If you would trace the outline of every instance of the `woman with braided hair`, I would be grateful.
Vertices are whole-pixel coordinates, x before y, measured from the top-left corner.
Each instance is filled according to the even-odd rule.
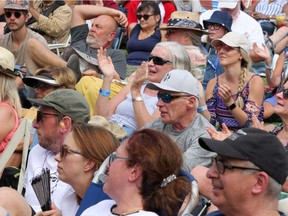
[[[206,97],[208,109],[211,115],[210,123],[219,128],[224,122],[230,130],[236,130],[245,127],[249,127],[251,123],[252,115],[257,116],[259,120],[263,121],[263,110],[264,84],[262,78],[249,71],[251,60],[249,56],[249,42],[245,36],[234,32],[229,32],[219,39],[212,41],[212,45],[215,49],[219,58],[219,63],[224,69],[224,73],[209,81],[206,91]]]

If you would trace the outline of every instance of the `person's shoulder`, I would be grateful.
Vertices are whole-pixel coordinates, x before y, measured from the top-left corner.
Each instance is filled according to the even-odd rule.
[[[28,40],[30,38],[34,38],[38,40],[45,45],[47,45],[47,41],[46,40],[43,36],[36,32],[28,28],[27,29],[27,36]]]
[[[162,128],[164,124],[161,119],[162,118],[156,118],[158,119],[148,122],[144,127],[144,128],[157,129],[159,130],[159,128]]]
[[[153,212],[140,210],[138,213],[134,214],[131,215],[134,215],[137,216],[135,215],[140,216],[155,216],[159,215]]]
[[[81,215],[81,216],[85,216],[94,215],[96,211],[98,215],[104,214],[102,215],[107,215],[108,211],[109,213],[111,208],[114,204],[115,206],[115,201],[113,200],[104,200],[100,202],[95,205],[92,206],[86,209]]]
[[[119,49],[114,49],[110,48],[108,49],[107,50],[107,55],[111,57],[113,61],[114,58],[122,58],[124,57],[125,59],[125,54]]]

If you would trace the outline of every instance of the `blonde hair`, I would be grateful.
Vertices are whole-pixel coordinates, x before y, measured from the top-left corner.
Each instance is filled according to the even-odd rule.
[[[62,86],[63,86],[68,89],[75,89],[75,86],[77,82],[77,79],[73,71],[70,69],[66,67],[62,67],[46,66],[46,67],[39,69],[36,71],[35,75],[40,75],[44,73],[48,73],[51,74],[53,79]]]
[[[6,101],[12,106],[13,106],[17,113],[20,118],[21,115],[21,109],[22,109],[20,100],[16,84],[15,79],[11,77],[4,74],[0,73],[0,100],[1,102]]]

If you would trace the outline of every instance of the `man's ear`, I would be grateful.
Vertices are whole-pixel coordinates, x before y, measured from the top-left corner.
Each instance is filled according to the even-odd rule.
[[[62,129],[66,130],[70,130],[72,126],[72,119],[70,117],[66,116],[65,116],[60,120],[59,125],[59,127]]]
[[[111,32],[108,36],[108,41],[110,42],[114,40],[116,35],[116,32]]]
[[[270,180],[270,178],[268,174],[262,171],[255,173],[256,177],[254,178],[257,178],[254,185],[253,184],[252,193],[255,194],[259,194],[263,192],[264,191],[266,191]]]

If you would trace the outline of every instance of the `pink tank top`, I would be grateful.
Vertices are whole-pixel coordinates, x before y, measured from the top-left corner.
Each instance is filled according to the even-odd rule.
[[[12,137],[16,131],[19,125],[19,121],[17,112],[16,111],[13,106],[12,106],[7,102],[0,102],[0,106],[6,106],[10,107],[13,111],[14,113],[15,123],[14,127],[0,143],[0,156],[8,144]]]

